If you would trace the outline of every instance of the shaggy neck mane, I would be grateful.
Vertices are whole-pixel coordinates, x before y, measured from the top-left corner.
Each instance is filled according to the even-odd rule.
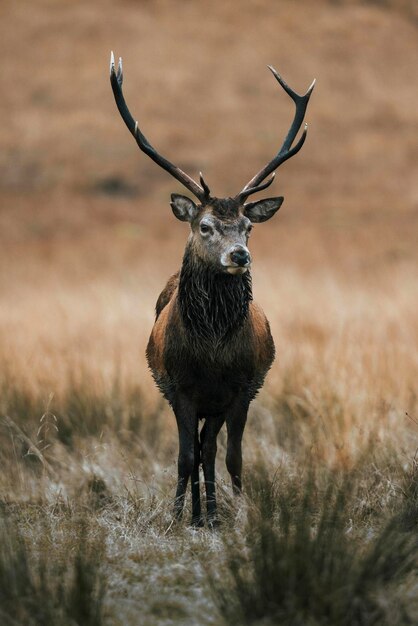
[[[188,331],[197,338],[217,340],[223,339],[232,334],[239,329],[247,317],[252,294],[251,277],[248,271],[240,276],[223,273],[209,267],[194,255],[187,246],[180,274],[179,289],[179,299],[180,311],[185,325]]]

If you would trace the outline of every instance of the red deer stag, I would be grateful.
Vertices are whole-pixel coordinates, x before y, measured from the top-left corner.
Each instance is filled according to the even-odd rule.
[[[262,310],[253,302],[250,270],[252,258],[247,246],[252,224],[263,222],[271,218],[281,206],[284,197],[269,198],[246,203],[249,196],[266,188],[273,182],[275,169],[301,149],[307,134],[306,124],[299,141],[292,147],[302,123],[315,80],[303,97],[293,91],[273,68],[268,66],[275,78],[294,102],[296,109],[293,121],[282,146],[274,158],[249,181],[237,196],[221,199],[211,196],[209,188],[201,175],[198,183],[156,151],[143,134],[128,109],[122,91],[123,74],[121,58],[116,72],[112,52],[110,67],[110,79],[116,103],[122,118],[141,150],[176,179],[198,199],[198,204],[183,195],[171,194],[171,207],[176,219],[190,223],[191,228],[180,271],[172,276],[157,300],[155,321],[146,352],[147,360],[156,384],[173,409],[177,422],[179,438],[178,479],[175,501],[175,515],[180,518],[184,505],[185,494],[190,475],[192,480],[192,524],[202,525],[199,478],[199,465],[203,464],[208,522],[212,526],[216,521],[215,474],[216,439],[222,426],[226,421],[228,439],[227,444],[226,463],[235,494],[241,491],[242,454],[241,445],[249,405],[261,387],[274,359],[275,349],[268,322]],[[202,418],[205,422],[199,434],[199,422]]]

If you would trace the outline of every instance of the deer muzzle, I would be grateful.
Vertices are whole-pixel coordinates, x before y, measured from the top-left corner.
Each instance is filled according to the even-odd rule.
[[[248,248],[242,245],[234,245],[226,254],[222,255],[222,264],[227,272],[231,274],[242,274],[246,272],[251,265],[251,256]]]

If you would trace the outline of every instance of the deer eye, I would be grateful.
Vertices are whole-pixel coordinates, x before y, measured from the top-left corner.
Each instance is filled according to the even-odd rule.
[[[251,224],[249,224],[247,228],[247,235],[248,237],[253,229],[253,225]]]
[[[212,233],[212,229],[208,224],[204,223],[201,223],[200,226],[200,231],[202,235],[209,234],[211,231]]]

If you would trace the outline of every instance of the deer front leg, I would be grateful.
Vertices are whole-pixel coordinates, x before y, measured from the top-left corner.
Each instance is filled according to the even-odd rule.
[[[189,478],[193,471],[195,466],[195,440],[198,424],[196,412],[192,404],[183,395],[177,398],[173,407],[177,422],[179,438],[178,473],[178,478],[174,509],[174,513],[177,519],[181,518],[184,506],[185,495]]]
[[[213,526],[216,522],[216,515],[217,511],[216,502],[215,473],[215,461],[217,449],[217,436],[225,420],[222,415],[217,417],[207,418],[201,433],[201,440],[202,462],[205,480],[206,498],[208,523]]]
[[[247,418],[248,404],[243,405],[238,405],[229,415],[226,420],[228,437],[226,460],[227,469],[230,475],[234,494],[240,494],[242,490],[242,439]]]

